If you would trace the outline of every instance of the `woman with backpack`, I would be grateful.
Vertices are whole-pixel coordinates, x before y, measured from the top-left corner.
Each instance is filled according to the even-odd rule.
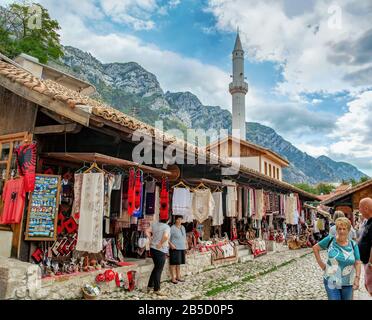
[[[318,243],[313,246],[313,251],[318,264],[324,272],[324,285],[329,300],[353,300],[353,290],[359,289],[361,266],[360,256],[358,246],[354,240],[350,240],[348,236],[351,229],[351,224],[348,218],[343,217],[338,219],[335,221],[336,227],[336,236],[329,235]],[[322,250],[327,250],[327,261],[324,263],[319,252]]]

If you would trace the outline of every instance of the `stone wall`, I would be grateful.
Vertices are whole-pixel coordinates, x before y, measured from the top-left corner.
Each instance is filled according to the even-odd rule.
[[[28,263],[22,262],[18,260],[4,257],[0,257],[0,299],[22,299],[29,298],[35,295],[40,287],[41,272],[39,267],[35,265]]]
[[[98,270],[77,275],[66,275],[50,278],[41,279],[41,275],[39,267],[33,264],[22,262],[15,259],[0,258],[0,299],[82,299],[82,293],[81,289],[84,284],[91,284],[95,283],[95,276],[105,270]],[[244,258],[244,261],[253,260],[253,256],[248,252],[248,247],[243,246],[239,246],[236,258],[218,261],[218,263],[212,263],[212,259],[211,252],[192,252],[186,256],[186,264],[180,267],[183,275],[192,275],[224,265],[236,263],[238,259]],[[133,265],[129,266],[115,268],[115,271],[126,274],[130,270],[137,271],[137,279],[138,289],[145,289],[153,267],[152,259],[148,258],[143,260],[137,260]],[[288,250],[288,248],[282,244],[272,243],[272,247],[268,254],[280,254],[281,251]],[[106,291],[122,290],[115,287],[115,282],[100,284],[102,291]],[[167,260],[162,277],[162,281],[170,280],[170,275],[169,260]]]
[[[105,270],[98,270],[77,275],[66,275],[41,279],[41,273],[38,266],[30,263],[26,263],[15,259],[0,258],[0,299],[77,299],[82,298],[82,293],[81,289],[84,284],[91,284],[95,283],[95,276]],[[188,254],[186,260],[188,264],[181,266],[182,274],[187,275],[196,274],[206,269],[211,267],[211,256],[210,252],[203,253],[197,252]],[[126,273],[131,270],[137,271],[138,283],[138,289],[142,289],[146,288],[153,266],[152,259],[148,258],[130,266],[114,268],[116,272],[127,274]],[[162,277],[162,281],[170,279],[170,275],[169,260],[167,260]],[[109,284],[101,284],[103,290],[116,290],[114,281]]]

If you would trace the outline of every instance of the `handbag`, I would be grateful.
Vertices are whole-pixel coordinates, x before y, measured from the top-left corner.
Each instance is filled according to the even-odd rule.
[[[138,247],[142,249],[143,248],[145,248],[148,241],[148,239],[145,235],[144,232],[141,232],[141,234],[138,240]]]

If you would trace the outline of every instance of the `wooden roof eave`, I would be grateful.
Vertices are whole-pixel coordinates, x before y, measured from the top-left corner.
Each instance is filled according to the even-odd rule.
[[[173,172],[152,167],[146,165],[142,165],[128,160],[117,158],[97,153],[72,153],[54,152],[49,153],[43,153],[39,156],[43,158],[48,158],[55,159],[68,162],[78,163],[82,163],[86,162],[91,163],[95,162],[101,165],[109,165],[121,167],[126,168],[132,167],[136,167],[140,169],[145,172],[152,174],[159,177],[164,176],[172,177]]]
[[[21,97],[45,108],[71,120],[85,126],[89,126],[89,122],[90,114],[82,111],[78,109],[67,108],[66,103],[45,95],[43,95],[30,88],[25,86],[18,82],[13,81],[8,78],[4,77],[0,77],[0,85],[8,90]]]

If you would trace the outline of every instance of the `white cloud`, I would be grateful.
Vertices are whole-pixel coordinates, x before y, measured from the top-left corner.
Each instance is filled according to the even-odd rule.
[[[113,21],[126,24],[131,26],[136,30],[147,30],[155,28],[155,24],[151,17],[154,12],[159,9],[156,0],[101,0],[100,3],[101,6],[106,15],[110,17]]]
[[[372,91],[366,91],[356,96],[354,100],[348,103],[348,112],[347,112],[336,120],[336,128],[330,136],[339,140],[330,146],[330,151],[335,154],[344,155],[351,155],[356,158],[372,157],[372,145],[371,141],[372,133],[372,127],[371,123],[372,113]]]
[[[296,143],[296,147],[300,149],[301,151],[305,152],[309,155],[314,157],[318,157],[322,155],[325,155],[329,153],[329,148],[325,146],[316,146],[304,143]]]
[[[213,13],[217,20],[216,27],[220,30],[234,32],[239,24],[243,45],[247,50],[248,54],[258,60],[270,60],[280,63],[283,67],[283,73],[284,81],[280,83],[277,88],[280,92],[296,99],[300,93],[317,92],[338,92],[344,90],[352,90],[351,85],[343,77],[354,71],[358,70],[357,66],[341,64],[337,64],[329,58],[334,52],[334,45],[342,41],[350,41],[359,37],[370,28],[371,13],[362,9],[356,10],[357,0],[343,0],[337,1],[342,10],[342,20],[341,29],[330,29],[328,22],[332,14],[328,13],[331,2],[323,0],[319,0],[315,2],[312,10],[307,10],[294,15],[290,15],[285,5],[287,1],[269,0],[265,1],[255,0],[248,1],[242,0],[209,0],[209,11]],[[372,60],[368,63],[372,66]]]
[[[157,0],[100,0],[100,4],[104,12],[108,16],[114,21],[119,23],[123,23],[132,27],[136,30],[149,30],[156,27],[153,17],[156,15],[165,15],[169,14],[169,10],[173,9],[180,4],[180,0],[170,0],[164,4]]]
[[[140,64],[147,70],[155,74],[164,90],[177,91],[190,91],[197,95],[203,104],[230,106],[231,102],[231,97],[227,90],[230,79],[229,74],[212,65],[204,64],[197,60],[183,56],[177,53],[171,51],[163,50],[153,44],[147,43],[143,43],[139,38],[126,34],[112,33],[100,34],[96,33],[88,28],[80,17],[70,13],[66,7],[64,12],[60,10],[55,13],[59,15],[59,20],[62,27],[61,34],[61,40],[64,45],[71,45],[85,51],[88,51],[104,63],[115,62],[125,62],[134,61]],[[51,8],[51,12],[54,12],[54,8]]]
[[[324,100],[320,99],[314,99],[316,98],[312,99],[311,104],[314,104],[315,105],[320,103]]]

